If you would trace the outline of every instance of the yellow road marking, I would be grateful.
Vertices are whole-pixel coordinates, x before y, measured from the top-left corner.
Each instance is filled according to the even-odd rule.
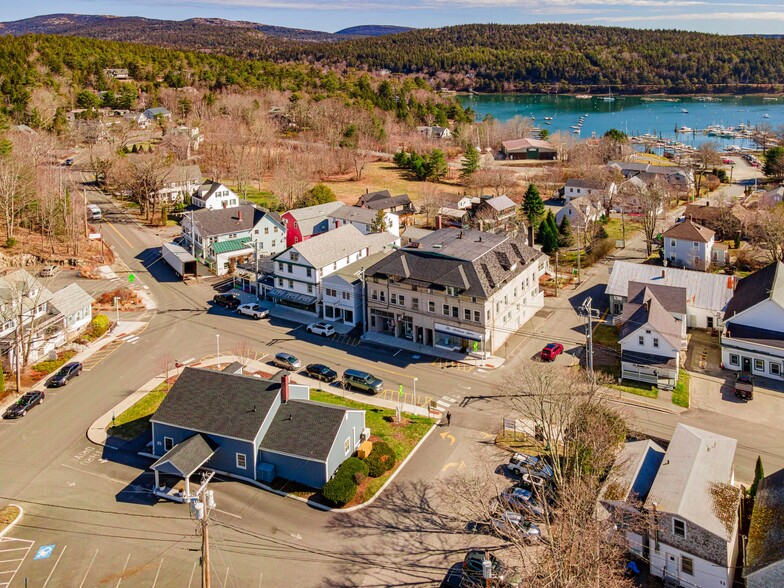
[[[114,227],[112,223],[107,220],[104,220],[104,222],[110,229],[125,242],[128,246],[132,248],[134,247],[126,237],[120,233],[120,231]]]
[[[440,435],[442,439],[451,441],[450,442],[450,446],[453,446],[456,441],[456,439],[452,434],[447,431],[443,431]]]

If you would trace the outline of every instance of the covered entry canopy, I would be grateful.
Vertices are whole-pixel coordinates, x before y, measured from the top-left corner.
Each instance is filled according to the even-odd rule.
[[[155,486],[154,493],[165,498],[181,501],[190,497],[190,487],[189,478],[213,456],[218,448],[217,444],[201,434],[196,434],[175,446],[150,467],[155,473]],[[160,473],[184,478],[185,484],[185,496],[172,494],[174,489],[168,489],[160,485]]]

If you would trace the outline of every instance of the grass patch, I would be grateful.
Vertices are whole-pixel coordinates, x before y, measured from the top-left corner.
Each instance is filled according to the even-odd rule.
[[[72,350],[59,352],[56,360],[46,360],[32,366],[31,370],[41,375],[47,375],[55,371],[61,367],[72,358],[76,355],[76,351]]]
[[[115,415],[114,425],[107,428],[107,433],[112,436],[129,441],[134,439],[146,431],[150,429],[150,418],[161,404],[167,393],[167,383],[163,382],[138,401],[119,415]]]
[[[400,425],[395,423],[395,411],[361,403],[327,392],[311,390],[310,397],[314,401],[343,406],[354,409],[365,410],[366,414],[366,426],[370,428],[371,434],[385,441],[395,452],[397,460],[395,467],[378,478],[368,478],[367,482],[361,486],[356,496],[348,505],[362,503],[374,496],[392,474],[400,465],[431,427],[433,423],[432,419],[408,414],[404,416],[404,424]]]
[[[624,380],[618,383],[618,379],[620,376],[620,366],[603,366],[596,369],[612,377],[612,381],[607,384],[608,387],[613,389],[648,398],[657,399],[659,391],[657,387],[640,382],[636,382],[628,380]]]
[[[262,207],[272,210],[277,210],[281,204],[280,200],[278,198],[272,191],[260,190],[249,187],[245,190],[247,193],[244,197],[237,186],[229,186],[238,196]]]
[[[679,377],[677,385],[673,388],[672,399],[673,404],[681,407],[688,408],[689,406],[690,382],[690,375],[684,370],[679,370]]]
[[[20,509],[16,506],[12,505],[8,505],[0,510],[0,532],[4,529],[16,519],[20,512]]]
[[[615,350],[620,350],[620,345],[618,341],[618,328],[614,326],[606,324],[597,324],[593,332],[593,342]]]

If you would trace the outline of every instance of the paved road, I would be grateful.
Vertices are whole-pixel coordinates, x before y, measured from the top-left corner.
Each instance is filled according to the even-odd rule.
[[[0,555],[12,547],[24,555],[12,582],[15,587],[27,576],[31,586],[196,586],[199,536],[184,505],[150,502],[148,462],[136,455],[133,447],[115,450],[92,446],[84,437],[91,422],[160,371],[159,358],[169,350],[181,361],[217,352],[218,334],[223,353],[245,340],[261,355],[286,349],[308,362],[319,360],[338,369],[357,367],[379,374],[390,388],[412,388],[415,374],[419,393],[451,404],[452,428],[431,435],[391,487],[372,507],[353,514],[322,512],[239,483],[217,480],[213,485],[220,509],[212,535],[215,586],[357,586],[428,585],[439,581],[469,543],[495,545],[495,540],[454,533],[448,509],[433,491],[432,480],[478,464],[502,460],[502,456],[483,454],[505,411],[495,399],[499,383],[550,339],[565,341],[569,353],[557,360],[567,365],[575,360],[583,334],[575,308],[590,293],[600,306],[608,267],[600,264],[586,273],[582,286],[553,301],[509,345],[514,357],[501,369],[448,368],[433,359],[366,346],[334,345],[286,322],[245,320],[207,304],[213,292],[209,283],[185,285],[176,281],[173,273],[157,257],[156,249],[164,238],[143,227],[97,192],[88,191],[88,199],[101,205],[106,216],[104,236],[155,301],[158,309],[141,315],[150,322],[137,338],[121,344],[70,385],[49,393],[45,403],[21,420],[0,422],[0,504],[18,500],[28,512],[21,525],[11,533],[14,544],[0,543]],[[757,453],[763,454],[768,470],[784,466],[784,449],[777,431],[703,409],[690,411],[680,416],[625,406],[636,427],[667,439],[679,420],[740,438],[736,469],[742,479],[749,479]],[[55,545],[48,558],[32,559],[44,545]],[[13,565],[0,556],[0,574]],[[627,254],[640,246],[631,239]]]

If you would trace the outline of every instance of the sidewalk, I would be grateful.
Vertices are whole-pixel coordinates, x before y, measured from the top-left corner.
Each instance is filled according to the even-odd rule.
[[[441,411],[431,410],[426,407],[416,406],[406,403],[399,403],[369,395],[349,391],[320,381],[295,372],[292,376],[292,384],[306,385],[310,388],[328,392],[350,399],[356,402],[393,410],[401,407],[401,412],[438,419],[441,417]],[[117,417],[165,380],[163,375],[154,377],[111,409],[94,421],[87,431],[87,438],[96,445],[106,446],[108,437],[107,428],[111,425],[113,417]],[[248,374],[277,372],[278,369],[260,361],[243,359],[226,353],[219,358],[213,356],[205,361],[195,361],[189,366],[203,368],[218,364],[227,365],[234,361],[245,362],[244,372]],[[172,371],[170,377],[180,374],[189,365],[184,365]]]
[[[497,368],[503,365],[505,358],[492,355],[485,359],[480,358],[469,355],[437,348],[416,343],[410,341],[379,333],[367,332],[362,337],[363,341],[382,346],[397,349],[404,349],[414,353],[438,357],[457,362],[461,362],[473,366],[491,368]]]
[[[138,321],[120,321],[116,326],[99,339],[86,346],[87,347],[68,361],[73,362],[83,362],[104,347],[115,341],[132,333],[143,327],[147,323]],[[35,390],[45,390],[46,381],[54,374],[48,374],[40,380],[30,387],[30,391]],[[7,399],[2,403],[0,403],[0,413],[4,412],[7,408],[17,401],[21,395],[18,394]]]

